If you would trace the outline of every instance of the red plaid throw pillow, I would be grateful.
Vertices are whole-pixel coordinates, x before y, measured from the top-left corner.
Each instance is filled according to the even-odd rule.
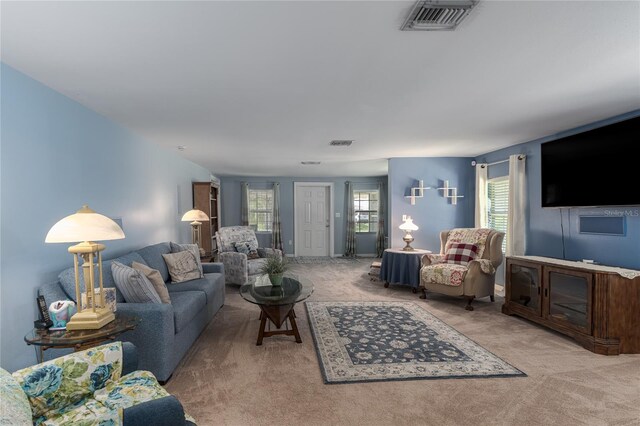
[[[477,257],[478,251],[478,246],[474,244],[462,243],[451,243],[446,246],[446,250],[444,259],[444,263],[466,265]]]

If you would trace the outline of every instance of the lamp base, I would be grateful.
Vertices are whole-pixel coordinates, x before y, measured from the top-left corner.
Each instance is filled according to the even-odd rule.
[[[93,330],[103,328],[101,327],[116,319],[114,314],[109,308],[96,308],[95,312],[90,308],[74,314],[66,325],[67,330],[71,331],[76,330]]]
[[[415,249],[410,246],[410,243],[414,241],[413,237],[409,234],[408,234],[403,237],[403,240],[406,244],[406,246],[401,250],[406,251],[414,251]]]

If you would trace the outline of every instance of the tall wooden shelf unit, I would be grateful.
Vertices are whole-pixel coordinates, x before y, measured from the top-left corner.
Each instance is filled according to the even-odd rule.
[[[220,227],[220,189],[217,184],[210,182],[192,182],[193,196],[193,207],[206,213],[210,219],[209,222],[202,224],[201,229],[202,240],[201,244],[207,255],[213,257],[217,251],[215,236]]]
[[[628,279],[613,271],[600,269],[581,262],[559,262],[555,259],[527,256],[507,257],[506,264],[506,281],[505,302],[502,308],[502,312],[509,315],[517,315],[571,337],[588,350],[602,355],[617,355],[623,353],[640,353],[640,277]]]

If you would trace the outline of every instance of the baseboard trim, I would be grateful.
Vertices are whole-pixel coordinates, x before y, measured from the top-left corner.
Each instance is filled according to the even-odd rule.
[[[369,258],[375,258],[377,257],[375,253],[356,253],[356,257]],[[333,257],[343,257],[343,254],[334,254]]]

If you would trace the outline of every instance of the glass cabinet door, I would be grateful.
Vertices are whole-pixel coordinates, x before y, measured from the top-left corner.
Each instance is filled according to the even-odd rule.
[[[510,284],[508,294],[506,295],[511,306],[518,308],[523,308],[534,311],[541,316],[540,272],[540,268],[535,266],[528,266],[521,264],[511,263],[507,275]]]
[[[547,274],[547,284],[548,294],[544,294],[548,299],[548,319],[590,334],[591,328],[591,311],[590,307],[592,280],[592,275],[588,273],[549,268]]]

